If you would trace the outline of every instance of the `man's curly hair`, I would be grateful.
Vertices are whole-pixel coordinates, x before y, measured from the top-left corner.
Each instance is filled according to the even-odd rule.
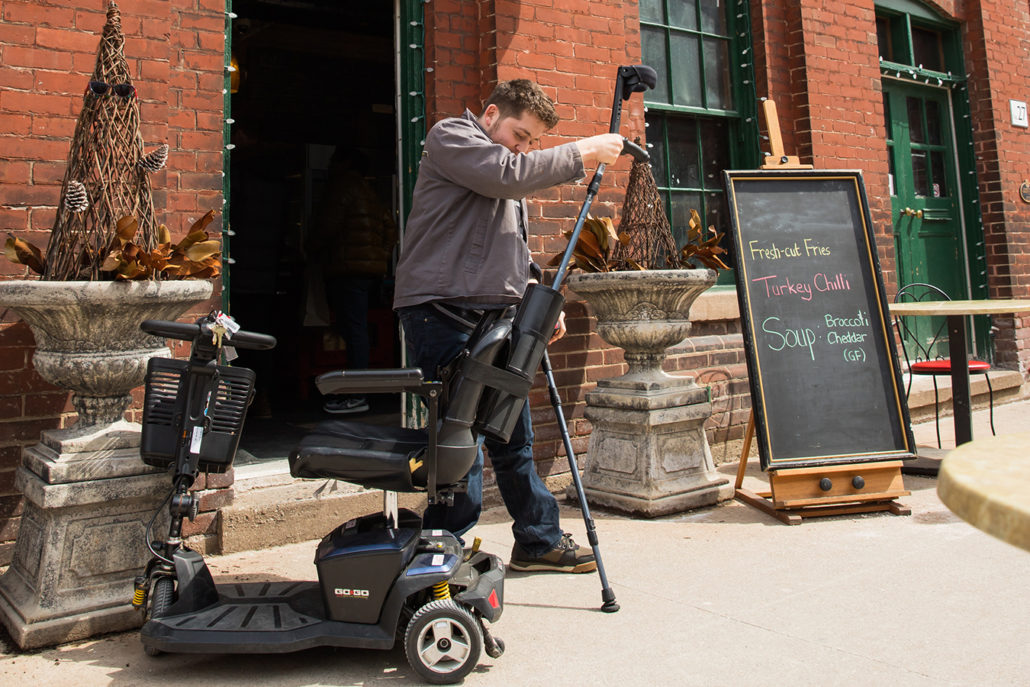
[[[559,118],[555,110],[554,103],[548,98],[537,84],[526,79],[515,79],[498,84],[484,105],[484,109],[492,104],[497,106],[502,118],[509,117],[519,118],[527,111],[534,115],[550,129],[558,123]]]

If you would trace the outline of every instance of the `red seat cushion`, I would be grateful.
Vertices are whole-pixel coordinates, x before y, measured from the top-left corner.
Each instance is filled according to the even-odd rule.
[[[910,370],[912,374],[929,375],[938,375],[951,374],[951,363],[950,359],[937,359],[933,360],[915,362],[910,364]],[[990,368],[989,364],[983,361],[973,360],[969,360],[969,373],[986,373]]]

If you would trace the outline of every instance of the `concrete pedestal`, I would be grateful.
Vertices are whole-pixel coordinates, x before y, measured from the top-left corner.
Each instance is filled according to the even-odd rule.
[[[145,527],[170,489],[168,475],[145,466],[139,458],[139,425],[121,421],[106,426],[43,432],[40,443],[24,450],[22,464],[16,476],[16,487],[25,495],[25,507],[11,566],[0,579],[0,618],[17,645],[25,650],[141,626],[143,617],[131,607],[134,577],[141,572],[149,557],[144,538]],[[168,520],[163,512],[158,519],[159,526]]]
[[[703,423],[713,414],[706,390],[697,386],[692,378],[680,378],[662,374],[644,379],[622,378],[600,381],[596,390],[588,394],[585,414],[592,424],[587,465],[582,480],[586,498],[590,503],[637,515],[655,517],[715,504],[733,498],[733,486],[715,470]]]

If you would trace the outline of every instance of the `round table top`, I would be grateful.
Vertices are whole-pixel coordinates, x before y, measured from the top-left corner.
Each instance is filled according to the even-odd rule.
[[[1003,540],[1030,551],[1030,431],[979,439],[963,444],[949,453],[943,460],[939,470],[937,492],[944,504],[957,515],[978,528]]]
[[[988,299],[986,300],[958,300],[944,301],[902,302],[889,304],[890,313],[905,315],[975,315],[1006,314],[1025,311],[1030,311],[1030,299]]]

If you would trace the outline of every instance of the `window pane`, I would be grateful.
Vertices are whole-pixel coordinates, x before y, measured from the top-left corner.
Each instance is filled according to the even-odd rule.
[[[724,119],[706,119],[700,120],[701,138],[701,145],[703,157],[703,168],[704,172],[703,187],[707,189],[721,189],[723,184],[722,172],[730,167],[729,125]]]
[[[647,93],[647,99],[653,102],[670,103],[666,76],[669,74],[669,64],[666,53],[665,31],[659,29],[641,26],[641,35],[643,62],[656,69],[658,76],[656,87]]]
[[[911,32],[913,48],[914,65],[921,68],[939,71],[944,71],[943,65],[940,34],[934,31],[913,27]]]
[[[925,143],[925,140],[923,128],[921,99],[913,97],[907,97],[906,101],[909,124],[909,131],[910,141],[914,143]]]
[[[670,221],[674,238],[678,247],[682,247],[686,242],[689,230],[690,210],[695,209],[703,218],[705,215],[700,192],[673,192],[671,196]]]
[[[669,0],[670,25],[693,30],[697,30],[696,5],[696,0]],[[703,0],[706,2],[711,2],[711,0]]]
[[[914,191],[915,195],[925,197],[930,195],[929,190],[929,183],[927,165],[927,155],[925,151],[912,151],[911,156]]]
[[[940,151],[931,151],[930,156],[932,177],[931,196],[936,198],[948,196],[944,158],[944,153]]]
[[[669,186],[666,163],[665,121],[663,117],[647,114],[646,119],[646,138],[651,159],[652,172],[658,186]]]
[[[667,120],[668,132],[668,143],[670,155],[669,165],[670,171],[669,185],[678,188],[701,188],[696,121],[692,118],[672,117]]]
[[[675,66],[673,73],[673,103],[677,105],[702,106],[700,69],[697,38],[689,35],[671,35],[671,61]]]
[[[713,225],[717,232],[724,234],[717,244],[727,252],[718,256],[727,266],[732,267],[734,262],[733,242],[729,235],[730,223],[728,205],[725,193],[721,192],[706,192],[706,228]]]
[[[710,191],[706,193],[706,226],[714,226],[717,232],[724,233],[728,231],[729,227],[729,220],[728,209],[725,194],[721,192],[716,192]],[[724,248],[728,248],[729,241],[725,237],[720,243]]]
[[[732,90],[730,82],[730,66],[728,44],[726,40],[710,39],[704,39],[704,49],[705,83],[708,108],[733,109],[733,103]]]
[[[702,30],[711,33],[715,33],[721,35],[727,35],[727,25],[725,4],[724,0],[704,0],[701,5],[701,16]]]
[[[664,23],[664,17],[663,4],[662,0],[640,0],[640,19],[644,22]]]
[[[892,54],[890,40],[890,34],[889,19],[882,17],[877,17],[876,22],[877,37],[879,57],[883,60],[892,61]]]
[[[941,132],[940,109],[938,103],[932,100],[927,100],[925,104],[926,108],[926,124],[928,143],[936,145],[941,145]]]

